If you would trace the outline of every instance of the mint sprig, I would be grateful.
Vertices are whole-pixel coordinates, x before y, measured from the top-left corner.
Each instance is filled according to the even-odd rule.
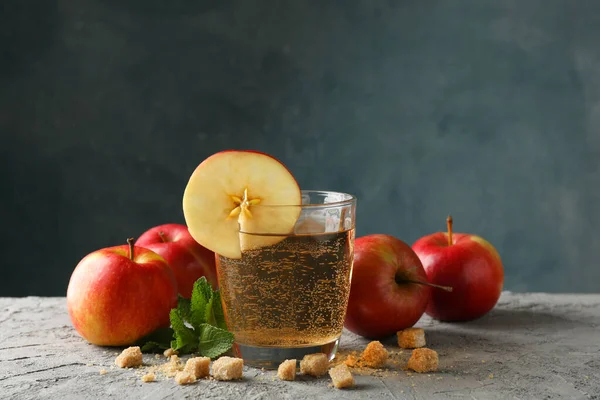
[[[231,348],[233,341],[233,335],[229,332],[225,330],[206,323],[201,326],[198,344],[198,352],[206,357],[214,358],[226,352]]]
[[[141,346],[141,350],[146,352],[166,349],[170,347],[182,354],[197,353],[202,356],[214,358],[230,350],[234,340],[233,334],[227,331],[219,290],[214,291],[204,276],[194,282],[191,299],[179,296],[177,308],[171,310],[170,315],[171,328],[159,330],[141,339],[138,344]]]
[[[170,313],[170,319],[172,328],[174,332],[174,338],[171,342],[171,347],[175,350],[179,350],[183,353],[190,353],[194,351],[194,346],[197,342],[197,338],[195,330],[185,325],[185,323],[180,311],[177,309],[172,309]]]

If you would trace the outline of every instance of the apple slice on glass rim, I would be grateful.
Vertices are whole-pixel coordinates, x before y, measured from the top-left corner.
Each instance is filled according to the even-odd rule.
[[[273,245],[285,238],[285,234],[292,232],[300,214],[302,201],[300,188],[291,173],[281,162],[266,154],[253,151],[231,151],[218,152],[204,160],[193,172],[184,191],[183,202],[184,217],[190,233],[195,240],[203,246],[220,255],[230,258],[241,258],[242,251]],[[239,232],[256,233],[256,235],[243,234]]]

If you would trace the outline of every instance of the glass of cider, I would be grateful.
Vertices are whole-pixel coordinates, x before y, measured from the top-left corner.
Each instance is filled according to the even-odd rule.
[[[238,259],[216,255],[217,272],[227,326],[236,338],[233,349],[235,355],[244,359],[245,364],[261,368],[273,369],[286,359],[302,359],[305,354],[323,352],[331,359],[335,356],[342,330],[349,296],[354,252],[356,198],[348,194],[335,192],[302,190],[302,205],[291,205],[253,206],[262,208],[261,212],[268,212],[270,207],[274,215],[283,207],[297,207],[298,218],[292,232],[267,233],[258,231],[239,231],[240,239],[243,245],[242,256]]]

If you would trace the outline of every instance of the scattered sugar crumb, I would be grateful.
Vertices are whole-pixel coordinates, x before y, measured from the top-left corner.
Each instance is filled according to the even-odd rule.
[[[170,361],[160,366],[160,371],[168,377],[173,377],[179,372],[183,370],[184,366],[181,362],[178,355],[170,355]]]
[[[340,364],[344,364],[348,366],[353,374],[361,376],[375,376],[379,377],[398,376],[399,371],[406,362],[405,357],[401,357],[398,352],[393,351],[389,352],[389,356],[386,363],[380,367],[373,367],[368,365],[360,356],[357,350],[348,351],[341,348],[337,353],[335,359],[330,362],[331,366],[334,367]]]
[[[104,375],[107,374],[108,371],[105,369],[101,369],[99,372],[100,375]]]
[[[156,379],[156,377],[154,373],[147,373],[141,377],[141,380],[146,383],[150,382],[154,382]]]
[[[349,354],[344,362],[348,367],[354,367],[356,366],[358,362],[358,358],[354,355],[350,354],[350,356]]]
[[[143,376],[153,374],[156,380],[158,380],[158,376],[160,375],[167,378],[173,378],[176,374],[184,369],[184,365],[181,360],[177,355],[172,355],[169,360],[161,364],[145,365],[139,368],[134,372],[136,376],[141,378]],[[159,355],[159,358],[162,358],[162,355]]]

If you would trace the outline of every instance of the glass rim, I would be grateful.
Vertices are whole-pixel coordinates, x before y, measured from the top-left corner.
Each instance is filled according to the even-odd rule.
[[[262,205],[260,203],[252,206],[252,208],[268,208],[289,207],[312,208],[322,208],[337,207],[341,206],[350,205],[356,203],[357,198],[353,195],[345,192],[331,191],[325,190],[303,189],[300,194],[307,194],[311,193],[327,195],[332,194],[341,195],[348,198],[343,200],[326,203],[320,203],[298,204],[297,205],[291,204],[284,204]]]

